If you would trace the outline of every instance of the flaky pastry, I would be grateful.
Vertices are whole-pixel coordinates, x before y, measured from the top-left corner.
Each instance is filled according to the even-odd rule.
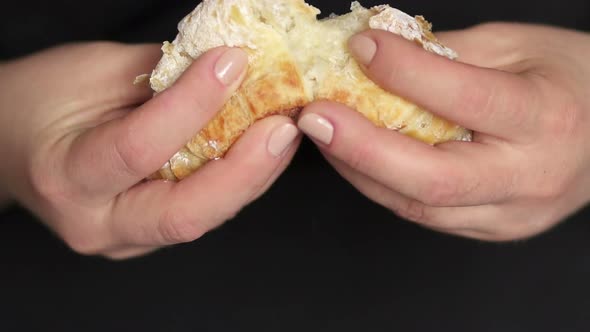
[[[431,32],[431,25],[421,16],[413,17],[387,5],[365,8],[357,2],[352,3],[350,13],[341,16],[331,15],[325,19],[318,20],[319,10],[301,0],[204,0],[178,24],[178,34],[172,43],[165,42],[162,48],[163,57],[151,75],[147,75],[151,88],[158,93],[170,87],[195,59],[208,50],[222,45],[243,48],[249,54],[249,67],[243,82],[218,114],[160,169],[152,178],[180,180],[188,176],[210,160],[221,158],[246,129],[259,119],[277,114],[295,117],[304,106],[313,101],[322,99],[342,103],[358,111],[377,126],[398,131],[429,144],[435,144],[451,140],[471,140],[471,131],[436,116],[411,102],[387,92],[366,77],[347,49],[347,41],[353,34],[369,28],[386,30],[418,43],[426,50],[451,59],[458,57],[455,52],[441,44]]]

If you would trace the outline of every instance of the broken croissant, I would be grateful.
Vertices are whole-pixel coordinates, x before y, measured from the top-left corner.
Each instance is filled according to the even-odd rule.
[[[161,178],[169,180],[182,180],[208,161],[221,158],[246,129],[258,120],[271,115],[280,114],[295,117],[304,106],[314,100],[325,99],[345,104],[361,113],[377,126],[395,130],[430,144],[453,140],[471,140],[471,131],[433,115],[408,101],[386,92],[366,77],[347,50],[347,41],[353,34],[369,28],[386,30],[418,43],[426,50],[454,60],[457,56],[455,52],[438,42],[432,33],[430,24],[420,16],[412,17],[387,5],[378,6],[368,9],[353,1],[350,12],[342,16],[333,15],[318,21],[319,10],[301,0],[204,0],[178,24],[179,33],[172,43],[164,42],[163,57],[151,75],[144,75],[144,79],[149,78],[151,88],[157,93],[171,86],[193,60],[212,48],[224,45],[243,48],[249,54],[249,68],[242,84],[219,113],[159,170],[150,178]]]

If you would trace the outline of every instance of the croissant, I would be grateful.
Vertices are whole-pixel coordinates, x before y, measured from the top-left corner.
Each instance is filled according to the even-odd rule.
[[[209,161],[223,157],[240,135],[257,120],[277,114],[295,117],[306,104],[321,99],[342,103],[358,111],[377,126],[395,130],[430,144],[435,144],[451,140],[471,140],[471,131],[436,116],[409,101],[387,92],[366,77],[347,50],[347,41],[353,34],[369,28],[386,30],[418,43],[426,50],[455,60],[457,53],[441,44],[431,32],[431,24],[420,16],[413,17],[387,5],[365,8],[357,2],[352,3],[350,12],[341,16],[333,15],[318,21],[319,10],[301,0],[204,0],[178,24],[178,34],[172,43],[166,42],[162,46],[163,56],[151,74],[145,76],[154,92],[159,93],[172,85],[193,60],[212,48],[224,45],[243,48],[249,55],[249,66],[243,83],[225,104],[221,111],[161,168],[151,177],[176,181],[185,178]]]

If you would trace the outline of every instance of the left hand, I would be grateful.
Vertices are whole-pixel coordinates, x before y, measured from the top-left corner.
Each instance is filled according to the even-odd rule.
[[[368,197],[405,218],[439,231],[482,240],[503,241],[526,238],[547,230],[590,201],[590,35],[568,30],[541,26],[514,24],[484,24],[466,30],[442,33],[438,36],[444,43],[458,51],[461,61],[453,61],[424,51],[419,47],[393,34],[382,31],[367,31],[351,39],[350,47],[368,76],[388,91],[411,100],[442,117],[474,130],[474,142],[452,142],[431,146],[389,130],[375,127],[358,113],[341,105],[324,102],[314,103],[306,108],[299,119],[299,127],[315,141],[324,155],[337,171]]]
[[[56,46],[0,65],[0,177],[0,188],[33,213],[74,251],[84,255],[96,255],[114,259],[123,259],[143,255],[164,247],[193,241],[233,218],[245,207],[263,195],[287,167],[297,148],[300,136],[291,119],[277,115],[258,121],[245,131],[221,160],[211,161],[190,176],[179,182],[142,180],[157,170],[197,132],[210,122],[241,83],[248,66],[246,52],[224,47],[215,48],[199,56],[169,88],[155,96],[149,87],[132,85],[133,79],[139,74],[149,72],[161,57],[160,44],[125,44],[106,42],[91,42]]]

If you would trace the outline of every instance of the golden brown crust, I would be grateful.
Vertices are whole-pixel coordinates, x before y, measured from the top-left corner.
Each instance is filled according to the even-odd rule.
[[[319,90],[316,98],[328,100],[344,104],[361,113],[378,127],[392,129],[430,144],[434,144],[455,139],[461,139],[469,135],[469,131],[455,124],[435,116],[416,105],[402,98],[389,93],[370,80],[349,78],[343,77],[335,72],[326,77]],[[363,77],[360,68],[355,65],[350,69],[353,73],[352,77]]]
[[[346,51],[345,40],[355,32],[368,27],[383,28],[399,29],[404,37],[417,42],[429,51],[453,58],[455,53],[439,43],[431,30],[432,25],[422,17],[412,18],[387,6],[380,6],[367,10],[356,3],[352,5],[353,13],[338,20],[327,20],[322,25],[321,36],[312,35],[318,32],[307,28],[317,23],[314,16],[319,12],[305,4],[303,0],[263,0],[268,6],[281,5],[289,17],[277,18],[275,13],[261,6],[261,2],[246,0],[204,0],[200,6],[180,24],[181,32],[174,43],[164,43],[164,57],[151,77],[152,88],[158,92],[170,86],[178,76],[191,63],[191,58],[222,42],[232,40],[249,54],[249,67],[243,82],[218,114],[178,152],[152,178],[180,180],[188,176],[209,161],[222,158],[239,137],[256,121],[272,115],[279,114],[296,118],[302,108],[313,100],[328,100],[344,104],[358,111],[377,126],[395,130],[430,144],[435,144],[451,140],[469,140],[471,132],[466,129],[437,117],[407,100],[388,93],[366,77],[360,68]],[[197,20],[210,20],[213,14],[217,19],[226,14],[229,24],[210,26]],[[227,28],[231,22],[233,28]]]
[[[170,177],[170,172],[160,171],[160,176],[169,180],[183,179],[208,161],[222,158],[229,149],[242,134],[249,127],[256,121],[272,115],[283,115],[295,118],[303,106],[310,102],[306,95],[302,78],[291,56],[286,49],[276,49],[272,54],[262,53],[251,50],[246,50],[250,55],[249,67],[245,79],[238,90],[226,103],[220,112],[197,134],[188,142],[186,146],[173,157],[170,162],[174,177]]]

